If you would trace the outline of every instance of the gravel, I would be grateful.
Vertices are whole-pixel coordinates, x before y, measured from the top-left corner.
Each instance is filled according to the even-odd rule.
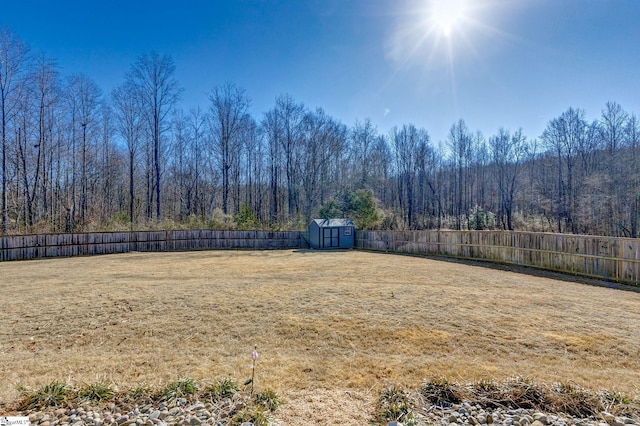
[[[201,402],[189,403],[185,400],[178,400],[176,406],[169,407],[163,402],[130,408],[126,410],[112,403],[100,408],[87,405],[74,408],[52,408],[47,410],[20,414],[28,416],[32,426],[168,426],[172,425],[189,426],[200,426],[204,425],[225,426],[229,424],[228,412],[233,411],[233,400],[228,400],[223,405]],[[443,426],[467,425],[478,426],[484,425],[507,426],[617,426],[640,425],[640,419],[603,412],[596,416],[581,418],[564,414],[540,412],[536,410],[499,408],[495,409],[487,409],[469,402],[464,402],[443,407],[434,405],[418,407],[414,410],[414,422],[396,423],[405,426],[411,425],[420,426],[424,425]]]
[[[415,413],[414,425],[435,425],[450,426],[457,425],[534,426],[613,426],[640,425],[640,419],[622,416],[615,416],[604,411],[597,416],[581,418],[565,414],[551,413],[543,413],[536,410],[499,408],[500,409],[486,409],[478,405],[474,405],[468,402],[463,402],[459,404],[452,404],[446,407],[442,407],[433,405],[422,407]]]

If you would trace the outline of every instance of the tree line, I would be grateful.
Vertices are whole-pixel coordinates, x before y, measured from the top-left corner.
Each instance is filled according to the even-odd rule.
[[[2,190],[1,199],[2,233],[63,232],[175,227],[302,229],[315,217],[350,216],[363,228],[398,229],[508,229],[582,233],[638,237],[640,212],[640,125],[636,116],[612,101],[605,105],[600,116],[590,122],[581,108],[570,108],[549,122],[542,135],[529,139],[522,131],[500,128],[490,137],[469,129],[463,119],[452,124],[445,142],[434,144],[426,129],[403,123],[383,135],[369,118],[347,126],[320,108],[309,108],[286,93],[277,97],[272,108],[259,118],[249,114],[251,100],[245,90],[230,82],[211,88],[206,105],[179,109],[181,91],[172,57],[155,52],[141,53],[112,93],[105,93],[87,74],[62,75],[54,59],[33,50],[10,28],[0,27],[0,121]]]

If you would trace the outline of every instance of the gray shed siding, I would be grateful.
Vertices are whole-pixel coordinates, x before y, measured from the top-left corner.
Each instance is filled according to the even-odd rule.
[[[354,248],[355,243],[355,227],[352,221],[345,219],[314,219],[309,226],[309,237],[310,247],[316,249]]]

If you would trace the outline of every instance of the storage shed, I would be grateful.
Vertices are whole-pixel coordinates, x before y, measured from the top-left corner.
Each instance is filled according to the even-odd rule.
[[[309,237],[310,247],[316,249],[341,248],[353,248],[355,243],[355,227],[353,222],[348,219],[314,219],[309,226]]]

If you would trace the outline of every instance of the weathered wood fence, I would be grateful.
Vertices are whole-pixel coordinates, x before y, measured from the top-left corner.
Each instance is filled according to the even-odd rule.
[[[403,253],[441,255],[462,258],[485,260],[502,263],[530,266],[543,269],[640,285],[640,239],[525,232],[491,231],[357,231],[356,236],[356,248]]]
[[[401,253],[439,255],[520,265],[640,285],[640,239],[543,233],[496,231],[356,231],[356,248]],[[148,231],[101,233],[55,234],[12,236],[0,236],[0,261],[34,259],[38,258],[155,251],[180,251],[206,249],[278,249],[307,248],[308,244],[302,232],[182,230],[178,231]]]
[[[128,232],[60,234],[29,235],[19,236],[0,236],[0,261],[34,259],[38,258],[123,253],[135,251],[179,251],[205,249],[285,249],[307,247],[299,232],[241,231],[191,230],[151,231]]]

